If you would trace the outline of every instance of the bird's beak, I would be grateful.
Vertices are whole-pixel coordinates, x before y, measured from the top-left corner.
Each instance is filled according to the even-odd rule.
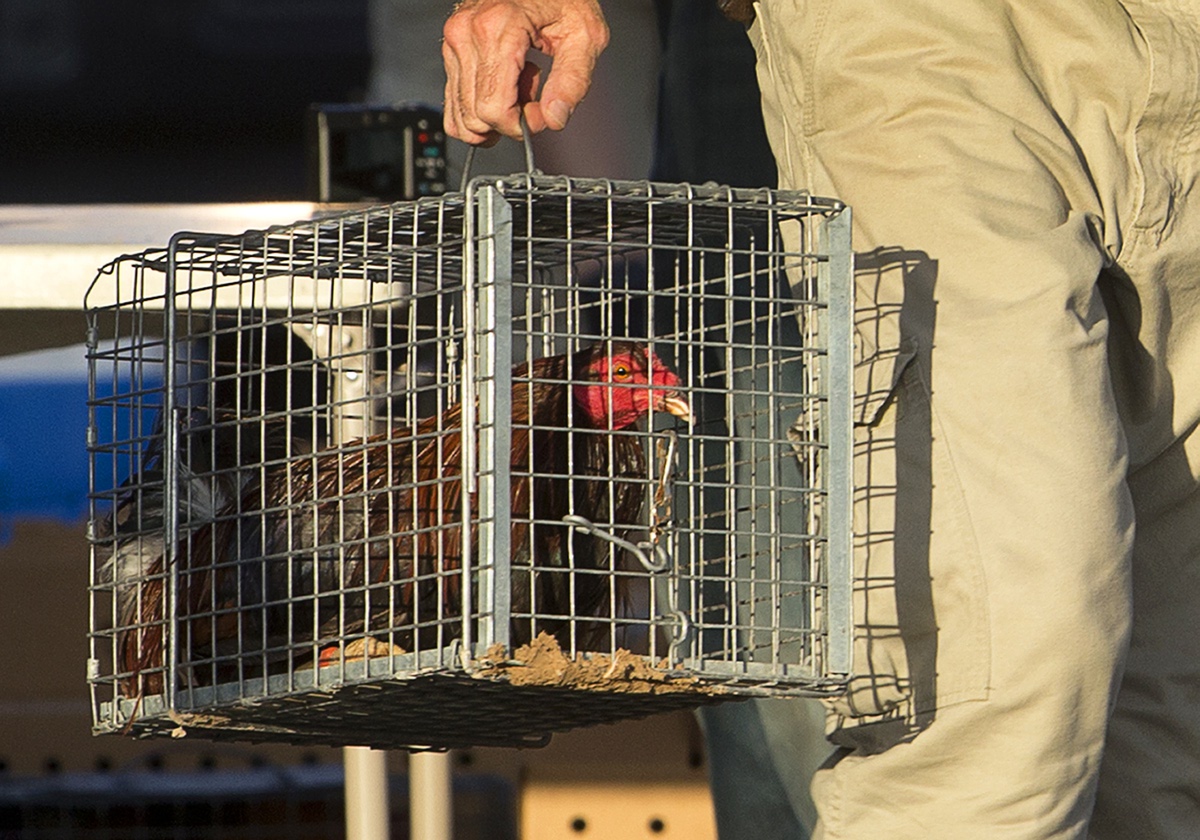
[[[684,396],[679,391],[669,391],[667,392],[658,392],[655,408],[671,414],[690,423],[694,421],[694,417],[691,412],[690,405]]]

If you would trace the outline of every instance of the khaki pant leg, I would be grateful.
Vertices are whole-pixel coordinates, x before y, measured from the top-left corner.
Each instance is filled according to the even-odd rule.
[[[1200,435],[1193,419],[1188,429],[1172,429],[1171,419],[1196,414],[1200,385],[1199,311],[1193,299],[1189,307],[1169,305],[1176,296],[1162,293],[1170,287],[1153,283],[1164,267],[1154,256],[1179,256],[1172,269],[1188,263],[1193,285],[1200,276],[1200,202],[1194,202],[1179,218],[1188,220],[1193,241],[1186,256],[1170,241],[1150,247],[1145,256],[1155,267],[1113,278],[1113,296],[1132,295],[1138,288],[1146,317],[1137,329],[1145,339],[1170,324],[1172,333],[1191,333],[1173,346],[1170,365],[1145,353],[1146,345],[1125,333],[1116,337],[1116,356],[1138,383],[1122,393],[1131,405],[1146,405],[1145,397],[1165,403],[1130,430],[1131,481],[1137,520],[1133,567],[1134,616],[1133,631],[1117,705],[1108,729],[1097,803],[1089,836],[1101,840],[1193,840],[1200,835],[1200,488]],[[1114,324],[1114,331],[1132,329],[1132,324]]]
[[[1149,107],[1139,129],[1138,145],[1145,181],[1143,205],[1117,264],[1102,281],[1112,317],[1110,344],[1111,367],[1130,452],[1129,485],[1133,495],[1137,522],[1133,564],[1134,624],[1125,672],[1108,732],[1091,835],[1098,840],[1188,840],[1200,836],[1200,434],[1197,430],[1200,413],[1200,2],[1175,4],[1152,2],[1128,2],[1128,9],[1150,47],[1154,69]]]
[[[859,495],[856,510],[856,679],[846,700],[835,707],[833,739],[844,748],[840,757],[813,784],[824,838],[1082,838],[1091,813],[1108,715],[1116,695],[1131,623],[1130,568],[1134,515],[1128,484],[1126,435],[1108,367],[1109,318],[1097,279],[1103,264],[1118,258],[1142,200],[1132,137],[1147,104],[1149,61],[1144,37],[1118,3],[867,2],[762,3],[754,30],[768,132],[780,164],[781,183],[841,197],[853,206],[859,262]]]

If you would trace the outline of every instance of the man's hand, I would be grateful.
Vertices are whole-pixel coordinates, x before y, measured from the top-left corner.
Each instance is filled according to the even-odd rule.
[[[448,134],[471,144],[492,145],[502,135],[521,138],[519,118],[522,107],[531,133],[548,128],[561,131],[590,86],[596,59],[607,45],[610,32],[596,0],[463,0],[444,26],[443,56],[447,75],[444,122]],[[553,64],[538,101],[539,69],[525,58],[530,47],[553,57]]]

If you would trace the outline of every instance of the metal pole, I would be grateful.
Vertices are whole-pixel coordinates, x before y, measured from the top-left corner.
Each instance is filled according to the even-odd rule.
[[[316,357],[327,359],[329,366],[334,422],[332,431],[335,445],[371,434],[372,421],[368,399],[368,385],[370,378],[369,333],[362,325],[342,323],[340,317],[336,323],[297,328],[296,332],[310,344]],[[386,752],[357,746],[343,748],[346,840],[387,840],[390,834],[388,777]]]
[[[339,324],[330,328],[331,366],[336,423],[335,436],[337,444],[366,436],[373,432],[367,393],[371,373],[368,352],[369,333],[362,326]],[[343,749],[346,840],[388,840],[390,831],[389,818],[389,797],[386,752],[358,746],[350,746]]]
[[[451,765],[449,753],[422,752],[410,755],[409,762],[410,834],[411,840],[451,840],[453,826]]]
[[[369,331],[358,325],[343,323],[340,318],[336,324],[312,324],[312,329],[298,331],[314,350],[314,356],[328,358],[335,420],[333,432],[335,445],[373,433],[368,390],[371,377]],[[351,746],[343,749],[346,840],[386,840],[389,836],[389,797],[386,752]],[[417,753],[409,757],[411,840],[451,840],[452,824],[451,768],[448,753]]]
[[[352,746],[343,748],[346,831],[346,840],[387,840],[390,831],[387,762],[387,752],[380,750],[373,750],[367,747]]]

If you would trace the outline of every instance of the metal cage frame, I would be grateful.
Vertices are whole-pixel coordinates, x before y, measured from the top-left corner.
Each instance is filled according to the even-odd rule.
[[[849,208],[835,200],[773,190],[527,175],[474,179],[464,193],[342,213],[238,236],[179,232],[165,249],[120,257],[101,269],[89,292],[89,448],[92,458],[90,683],[96,732],[422,748],[543,744],[553,731],[741,697],[833,695],[849,678],[851,638],[852,280]],[[428,575],[440,592],[459,587],[459,614],[438,602],[435,618],[402,636],[395,626],[350,625],[345,591],[296,594],[288,571],[287,619],[338,598],[337,655],[329,662],[314,625],[311,637],[247,643],[249,625],[218,641],[216,626],[268,608],[265,594],[218,607],[213,595],[200,632],[189,576],[222,574],[215,528],[272,513],[237,496],[277,476],[326,469],[328,451],[370,462],[373,431],[420,428],[422,417],[443,417],[455,400],[458,426],[429,425],[429,438],[461,442],[461,501],[451,522],[462,544],[460,565]],[[588,574],[641,587],[640,613],[620,613],[612,595],[601,616],[539,614],[535,591],[547,574],[531,552],[526,573],[514,563],[514,528],[523,515],[530,530],[552,526],[505,503],[523,479],[508,463],[515,435],[532,432],[513,409],[524,362],[625,336],[646,342],[648,357],[672,357],[698,418],[682,432],[658,409],[625,432],[647,454],[640,538],[572,512],[560,527],[608,547],[608,570],[578,570],[565,547],[573,594]],[[288,518],[286,562],[317,561],[316,538],[298,536],[327,500],[310,498],[277,514]],[[119,665],[121,644],[153,626],[162,636],[155,684]],[[310,356],[271,361],[268,329],[301,337]],[[395,486],[337,498],[339,518],[352,503],[398,506]],[[221,467],[203,444],[229,433],[238,456]],[[397,581],[375,589],[365,580],[353,598],[388,600],[394,618]],[[262,397],[275,374],[289,376],[282,409]],[[236,486],[233,506],[219,509],[215,486]],[[232,373],[221,373],[221,342],[235,345]],[[232,565],[271,564],[248,555],[242,536]],[[378,534],[354,531],[366,558]],[[312,406],[295,410],[296,392],[312,387]],[[600,644],[585,640],[584,624],[602,628]],[[582,387],[569,361],[563,388]],[[141,605],[156,585],[159,614]],[[300,424],[310,430],[311,451],[297,442]],[[525,607],[516,602],[520,584],[534,591]],[[201,532],[213,559],[199,564]],[[560,626],[550,645],[535,631]],[[202,657],[196,644],[206,631],[213,639]]]

